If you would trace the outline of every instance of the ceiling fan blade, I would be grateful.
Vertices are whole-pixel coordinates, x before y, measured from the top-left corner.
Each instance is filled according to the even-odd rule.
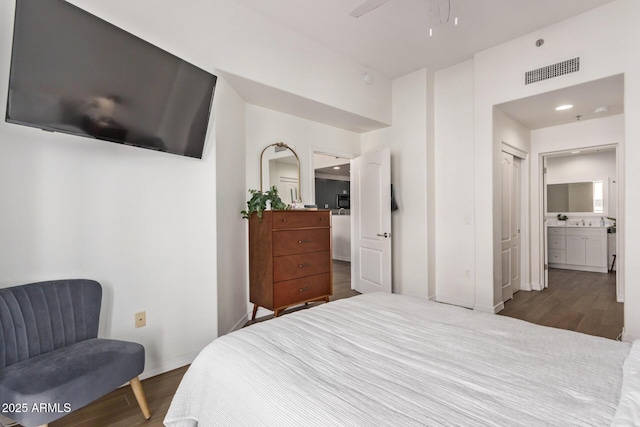
[[[366,1],[353,10],[349,15],[353,17],[357,18],[365,14],[370,12],[375,9],[387,2],[389,0],[366,0]]]

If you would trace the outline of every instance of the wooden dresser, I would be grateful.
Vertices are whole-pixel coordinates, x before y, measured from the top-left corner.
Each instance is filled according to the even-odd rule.
[[[288,210],[265,211],[261,222],[254,213],[249,220],[250,300],[254,305],[252,319],[254,319],[259,306],[272,310],[277,318],[286,307],[312,301],[321,300],[328,302],[333,290],[331,236],[331,211],[327,210],[306,211]]]

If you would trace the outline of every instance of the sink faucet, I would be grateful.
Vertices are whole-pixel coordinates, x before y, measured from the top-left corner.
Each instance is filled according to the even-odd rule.
[[[580,221],[582,222],[582,226],[585,226],[585,220],[583,219]]]
[[[340,215],[345,214],[346,216],[346,212],[345,208],[340,208],[338,211],[338,215]]]

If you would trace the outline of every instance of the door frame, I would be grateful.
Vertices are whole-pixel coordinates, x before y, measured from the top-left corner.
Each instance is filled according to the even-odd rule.
[[[528,291],[532,289],[530,280],[528,279],[530,276],[529,268],[530,250],[530,236],[528,224],[529,224],[529,202],[529,162],[529,153],[502,141],[500,149],[505,152],[514,156],[521,160],[520,181],[520,230],[521,228],[520,242],[521,252],[519,261],[520,265],[520,290]]]
[[[309,174],[310,192],[310,201],[313,201],[315,204],[315,170],[314,155],[317,154],[336,157],[343,158],[349,161],[359,155],[354,153],[332,149],[316,146],[310,146],[309,164],[311,165]],[[350,172],[350,180],[353,178]]]
[[[317,154],[329,156],[333,156],[345,159],[350,161],[355,158],[360,154],[317,146],[310,146],[309,163],[311,165],[309,175],[310,200],[315,204],[316,197],[315,192],[316,192],[315,183],[315,162],[314,155]],[[350,245],[351,252],[354,244],[353,239],[353,230],[351,230]],[[352,274],[350,287],[354,289],[354,280]],[[349,176],[350,182],[354,179],[351,170]]]
[[[537,267],[540,272],[540,277],[542,278],[541,289],[535,289],[539,291],[548,287],[548,275],[545,274],[545,264],[548,257],[548,252],[546,230],[546,220],[545,216],[546,208],[546,191],[545,184],[546,180],[544,172],[547,158],[565,154],[571,154],[572,151],[580,150],[607,149],[614,149],[616,160],[616,176],[608,178],[614,179],[617,185],[616,210],[616,226],[617,230],[616,237],[616,298],[617,302],[624,303],[625,293],[624,272],[624,253],[620,251],[624,246],[624,222],[625,214],[624,207],[625,203],[624,180],[624,148],[623,144],[615,143],[609,144],[580,147],[573,147],[569,149],[550,152],[546,152],[540,153],[540,158],[538,176],[540,201],[539,206],[539,212],[542,232],[539,240],[542,256]]]

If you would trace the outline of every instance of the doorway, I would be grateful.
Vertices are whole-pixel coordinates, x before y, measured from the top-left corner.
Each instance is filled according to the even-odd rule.
[[[624,75],[617,75],[497,105],[496,109],[505,114],[529,134],[530,195],[527,208],[531,219],[524,223],[530,232],[530,255],[527,261],[531,269],[526,281],[528,288],[539,292],[519,292],[505,307],[504,314],[521,311],[513,316],[536,323],[616,338],[623,328],[624,274],[616,274],[624,269],[624,256],[620,251],[624,246],[624,184]],[[604,197],[593,197],[587,205],[606,204],[610,212],[594,209],[588,211],[583,207],[573,213],[566,207],[547,209],[547,179],[544,162],[552,158],[552,162],[565,163],[566,168],[558,174],[555,170],[549,180],[550,184],[564,184],[588,182],[593,194],[605,193]],[[590,150],[594,152],[610,150],[609,172],[598,172],[598,177],[593,176],[599,161],[574,162],[576,155],[583,155]],[[598,325],[611,324],[609,332],[598,331]],[[612,228],[618,232],[612,237],[607,231]],[[586,288],[580,289],[577,284],[585,284]]]
[[[312,150],[312,195],[315,205],[320,209],[330,209],[332,213],[332,226],[333,278],[334,291],[331,300],[346,298],[359,294],[352,290],[351,275],[351,232],[350,209],[350,184],[351,180],[350,161],[354,156],[348,153],[339,152],[316,148]]]

